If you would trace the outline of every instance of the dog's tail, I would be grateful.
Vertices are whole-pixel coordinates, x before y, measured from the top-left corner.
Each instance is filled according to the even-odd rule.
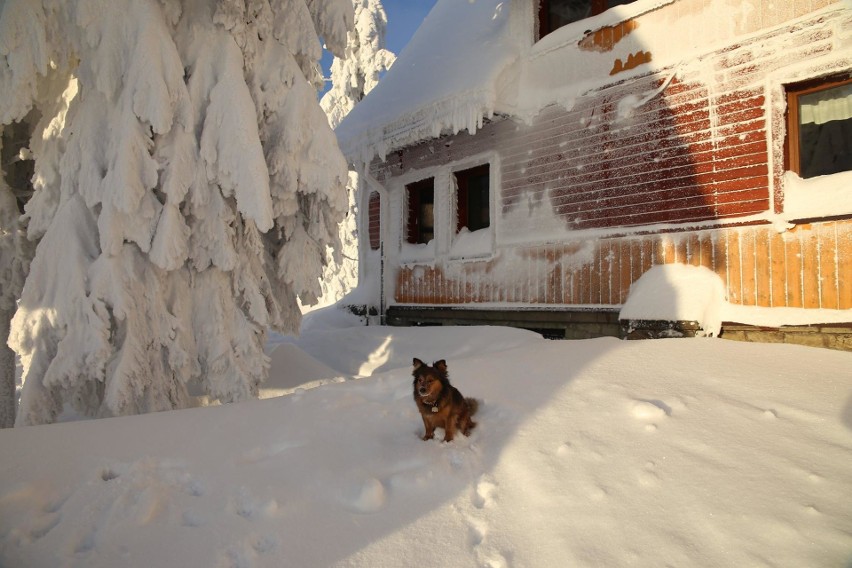
[[[465,400],[468,406],[470,412],[470,416],[473,416],[477,411],[479,407],[479,403],[477,399],[471,398],[466,398]]]

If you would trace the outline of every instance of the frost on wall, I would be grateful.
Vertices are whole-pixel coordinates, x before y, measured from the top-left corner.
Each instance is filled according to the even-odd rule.
[[[346,212],[346,165],[316,98],[321,35],[331,49],[341,54],[353,17],[349,0],[188,0],[38,1],[8,0],[0,16],[0,97],[4,102],[0,123],[16,122],[33,109],[41,115],[29,145],[35,161],[34,194],[24,213],[29,239],[39,242],[8,340],[21,357],[25,378],[17,424],[52,422],[69,402],[87,416],[107,416],[179,408],[189,404],[187,384],[196,379],[210,396],[226,402],[254,396],[269,364],[263,350],[267,327],[284,332],[297,331],[300,318],[296,297],[309,303],[317,297],[326,247],[338,248],[337,226]]]

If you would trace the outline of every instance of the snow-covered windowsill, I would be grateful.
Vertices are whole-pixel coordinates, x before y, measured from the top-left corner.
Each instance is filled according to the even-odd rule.
[[[435,258],[435,241],[434,239],[424,244],[414,244],[403,242],[400,253],[400,262],[403,264],[421,264],[434,262]]]
[[[465,226],[455,236],[449,252],[449,256],[451,260],[469,260],[473,259],[480,260],[491,257],[493,253],[493,240],[491,227],[483,228],[471,233]]]
[[[787,219],[805,219],[819,217],[852,214],[852,171],[849,171],[806,179],[800,178],[796,173],[789,171],[783,177],[784,189],[784,214]]]

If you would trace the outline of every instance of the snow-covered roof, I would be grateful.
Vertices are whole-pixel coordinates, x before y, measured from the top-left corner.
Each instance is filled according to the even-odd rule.
[[[519,57],[521,37],[510,30],[510,0],[439,0],[391,68],[375,88],[352,111],[336,129],[341,149],[352,160],[370,161],[375,155],[383,156],[391,150],[449,131],[456,132],[465,129],[473,132],[482,125],[483,118],[500,111],[500,76]]]

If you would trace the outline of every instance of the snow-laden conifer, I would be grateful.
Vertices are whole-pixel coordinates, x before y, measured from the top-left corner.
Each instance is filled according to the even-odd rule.
[[[344,56],[333,58],[331,69],[331,87],[319,102],[325,112],[332,127],[336,127],[349,112],[378,82],[381,76],[394,62],[396,56],[385,48],[385,36],[387,24],[387,17],[380,0],[352,0],[355,14],[355,28],[349,32]],[[334,258],[329,257],[322,280],[323,290],[320,303],[327,304],[339,300],[355,286],[358,280],[357,183],[357,173],[350,172],[347,187],[349,202],[349,213],[340,227],[340,239],[342,243],[342,256]]]
[[[348,113],[378,82],[381,76],[394,62],[396,56],[385,48],[385,36],[387,24],[387,17],[380,0],[352,0],[354,6],[355,22],[354,28],[349,34],[345,54],[334,58],[331,67],[331,87],[321,100],[321,106],[328,116],[332,127],[336,127]]]
[[[263,350],[267,327],[288,333],[299,328],[297,297],[309,302],[317,296],[326,247],[338,248],[337,226],[346,211],[346,166],[316,99],[321,35],[331,49],[341,54],[352,19],[350,0],[67,0],[63,2],[7,0],[0,18],[0,98],[10,97],[1,122],[7,124],[34,110],[40,114],[30,147],[35,160],[34,195],[25,208],[28,237],[39,242],[10,332],[10,343],[21,357],[25,379],[17,424],[52,422],[69,402],[86,415],[105,416],[187,407],[189,383],[197,380],[209,396],[225,402],[254,396],[269,364]]]

